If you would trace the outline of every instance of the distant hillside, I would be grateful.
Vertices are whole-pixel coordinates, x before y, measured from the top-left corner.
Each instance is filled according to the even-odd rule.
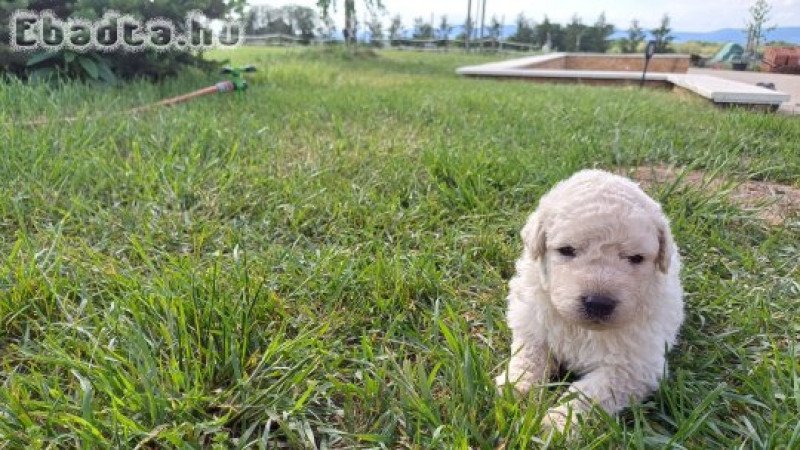
[[[714,31],[706,32],[681,32],[679,31],[672,33],[675,38],[674,42],[701,41],[725,43],[726,42],[735,42],[744,45],[746,42],[746,35],[742,29],[727,28]],[[789,42],[800,45],[800,27],[781,27],[767,33],[767,41],[779,40]],[[502,38],[507,39],[515,33],[516,29],[516,25],[505,25],[501,31]],[[455,26],[451,31],[450,38],[453,39],[463,32],[463,26]],[[620,29],[611,36],[611,39],[618,39],[626,36],[627,32],[625,29]],[[413,30],[407,29],[404,33],[406,37],[411,37]],[[486,28],[483,33],[488,36],[489,32]],[[478,29],[475,34],[479,33]]]
[[[727,28],[709,32],[674,32],[675,42],[699,41],[716,42],[735,42],[744,45],[746,42],[746,35],[742,29]],[[800,44],[800,27],[781,27],[767,33],[767,41],[783,41]],[[617,39],[626,36],[627,32],[624,30],[620,30],[613,34],[611,39]]]

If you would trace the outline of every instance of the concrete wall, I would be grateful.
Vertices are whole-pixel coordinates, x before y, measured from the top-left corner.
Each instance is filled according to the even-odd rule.
[[[564,77],[540,77],[507,77],[497,78],[503,80],[518,80],[536,83],[563,84],[573,84],[597,86],[639,86],[640,81],[631,79],[605,79],[572,77],[568,78]],[[666,80],[646,80],[644,84],[646,87],[672,89],[672,84]]]
[[[518,68],[533,69],[540,69],[563,70],[567,70],[567,57],[560,57],[551,59],[545,61],[527,65],[521,66]]]
[[[644,67],[645,60],[643,55],[585,54],[570,54],[563,57],[525,66],[524,68],[537,69],[564,70],[620,71],[626,71],[641,72]],[[651,60],[647,70],[651,72],[687,73],[690,59],[688,55],[655,55]]]
[[[645,59],[643,56],[632,57],[617,55],[592,56],[570,55],[567,56],[566,67],[569,70],[591,70],[614,71],[631,71],[640,72],[644,69]],[[672,56],[662,57],[655,55],[651,60],[648,67],[648,71],[657,72],[680,73],[687,73],[689,65],[689,56],[682,58]]]

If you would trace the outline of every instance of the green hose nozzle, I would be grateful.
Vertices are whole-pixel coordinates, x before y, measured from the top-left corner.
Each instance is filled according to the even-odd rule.
[[[234,90],[243,91],[247,89],[247,82],[243,75],[245,73],[249,73],[257,71],[254,65],[247,65],[242,67],[235,67],[227,66],[222,69],[221,73],[230,76],[230,81],[234,86]]]

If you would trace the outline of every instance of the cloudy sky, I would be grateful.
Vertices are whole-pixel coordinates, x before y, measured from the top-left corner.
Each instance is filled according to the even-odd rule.
[[[512,24],[520,11],[539,22],[546,14],[552,21],[567,22],[577,13],[585,23],[592,23],[601,12],[605,12],[608,20],[619,28],[627,28],[632,18],[637,18],[645,28],[655,27],[666,12],[672,18],[672,28],[676,31],[711,31],[722,28],[742,28],[748,16],[748,9],[754,0],[614,0],[602,2],[594,0],[524,1],[512,0],[486,0],[486,12],[487,22],[493,14],[499,19],[505,16],[505,23]],[[434,14],[437,22],[440,15],[447,15],[451,23],[463,23],[466,17],[467,0],[383,0],[389,16],[402,15],[405,26],[410,26],[416,16],[428,19]],[[779,26],[800,26],[800,0],[772,0],[771,24]],[[275,6],[291,3],[314,7],[317,0],[289,0],[283,1],[251,0],[251,4],[267,4]],[[343,0],[334,0],[339,7],[335,17],[342,16]],[[360,17],[363,12],[363,0],[356,0]],[[473,10],[478,1],[473,0]]]

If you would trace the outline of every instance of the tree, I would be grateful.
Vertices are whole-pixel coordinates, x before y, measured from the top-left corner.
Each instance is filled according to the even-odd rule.
[[[638,51],[638,47],[645,39],[645,34],[643,29],[641,28],[637,19],[633,19],[629,28],[627,37],[619,40],[621,53],[634,53]]]
[[[609,44],[608,38],[614,33],[614,26],[608,23],[604,12],[600,14],[593,26],[589,27],[586,34],[587,34],[583,41],[583,50],[594,52],[604,53],[608,50]]]
[[[343,32],[346,43],[350,43],[354,44],[356,39],[356,15],[355,0],[344,0],[345,18]],[[363,0],[364,6],[371,12],[384,11],[384,6],[382,0]],[[317,0],[317,6],[322,9],[323,17],[329,17],[329,12],[331,7],[336,7],[336,0]]]
[[[670,53],[673,51],[670,47],[670,43],[675,38],[671,35],[670,18],[666,13],[662,18],[661,23],[659,27],[651,30],[651,34],[652,34],[656,43],[655,50],[656,53]]]
[[[401,35],[403,27],[402,22],[402,17],[399,15],[395,15],[392,19],[388,30],[390,43],[394,45],[397,40],[402,37]]]
[[[289,23],[283,20],[277,8],[266,5],[259,5],[251,8],[246,15],[245,30],[249,34],[283,33],[287,34],[291,32]]]
[[[775,28],[766,25],[769,20],[769,16],[771,11],[771,5],[765,0],[756,0],[749,9],[750,16],[745,29],[747,36],[746,52],[750,55],[755,55],[758,51],[759,47],[766,37],[766,33],[773,30]]]
[[[576,52],[582,50],[582,40],[587,31],[587,26],[582,23],[582,19],[577,14],[572,17],[572,21],[565,27],[564,32],[565,37],[564,38],[565,50],[569,52]]]
[[[431,23],[427,22],[422,17],[418,17],[414,19],[413,39],[423,39],[428,40],[434,38],[434,31],[433,27]]]
[[[333,40],[336,30],[335,23],[330,16],[322,18],[321,23],[317,28],[318,35],[322,37],[326,41],[324,42],[329,42]]]
[[[378,15],[373,13],[370,18],[366,25],[370,33],[370,45],[374,47],[379,47],[384,39],[383,24]]]
[[[517,18],[516,23],[516,31],[514,35],[512,35],[510,39],[516,42],[523,43],[536,43],[536,34],[532,22],[525,17],[524,13],[520,13]]]
[[[319,17],[314,9],[307,7],[295,5],[286,6],[287,11],[292,21],[293,31],[301,37],[302,43],[307,44],[316,37],[315,30],[319,22]]]
[[[554,50],[559,51],[564,49],[564,30],[560,24],[550,22],[546,15],[543,20],[535,29],[536,41],[543,47],[549,45],[550,50]]]
[[[496,16],[493,15],[490,23],[489,30],[489,37],[491,38],[493,47],[497,45],[501,37],[502,31],[502,25]]]
[[[316,31],[319,25],[319,17],[314,9],[296,5],[287,5],[276,8],[266,5],[259,5],[250,9],[247,15],[245,27],[248,34],[283,34],[301,37],[301,42],[306,44],[316,37]]]
[[[453,27],[449,24],[448,19],[446,15],[442,15],[440,19],[440,23],[438,29],[439,34],[439,38],[443,40],[447,43],[449,40],[450,33],[452,32]]]
[[[462,31],[454,38],[458,41],[462,41],[466,44],[468,36],[470,39],[475,28],[475,20],[466,20],[462,26]]]

